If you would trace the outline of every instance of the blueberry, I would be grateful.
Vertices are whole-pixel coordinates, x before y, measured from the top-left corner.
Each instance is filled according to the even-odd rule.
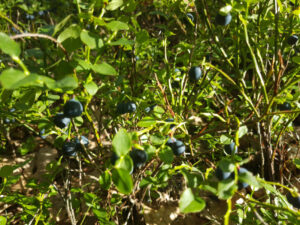
[[[75,151],[77,150],[76,147],[77,146],[76,142],[72,140],[73,141],[67,141],[63,144],[62,151],[64,155],[69,156],[76,156],[77,152]]]
[[[289,192],[287,195],[287,199],[290,204],[294,207],[300,209],[300,196],[298,195],[297,197],[293,197],[291,193]]]
[[[42,10],[43,11],[39,11],[38,13],[40,16],[44,15],[45,12]]]
[[[135,112],[137,108],[136,104],[133,102],[128,102],[127,104],[127,108],[128,112]]]
[[[5,118],[4,121],[4,123],[8,124],[12,121],[8,118]]]
[[[178,156],[184,153],[186,149],[186,147],[182,141],[178,140],[175,138],[169,138],[167,142],[166,143],[167,146],[171,147],[172,151],[173,151],[174,155]]]
[[[225,172],[219,167],[218,166],[215,172],[216,177],[221,181],[229,178],[229,176],[230,178],[232,173],[230,172]]]
[[[174,71],[174,73],[180,73],[181,71],[177,68],[175,68]]]
[[[39,136],[43,139],[44,139],[48,136],[43,134],[45,134],[45,130],[43,127],[43,129],[39,131]]]
[[[89,144],[89,140],[84,136],[82,136],[81,135],[80,140],[76,137],[75,140],[76,146],[76,150],[81,151],[83,150],[82,145],[82,144],[87,148]]]
[[[67,127],[68,126],[70,122],[70,118],[66,117],[63,113],[59,113],[57,114],[53,117],[53,121],[56,126],[62,129],[63,128]]]
[[[192,81],[197,81],[201,78],[202,72],[200,68],[201,67],[191,67],[188,74],[189,75],[189,79]]]
[[[115,165],[116,161],[120,158],[115,152],[113,152],[111,158],[111,164],[114,165]]]
[[[178,140],[176,140],[173,145],[173,149],[172,147],[173,153],[177,156],[178,156],[184,153],[186,149],[186,147],[182,141]]]
[[[15,108],[11,108],[9,111],[12,113],[15,112],[16,109]]]
[[[219,25],[225,26],[229,24],[231,22],[232,18],[231,14],[229,13],[225,16],[224,16],[220,14],[219,13],[216,17],[216,23]]]
[[[119,114],[123,114],[133,112],[135,112],[137,108],[136,104],[133,102],[122,102],[118,104],[117,107],[117,113]]]
[[[164,121],[169,122],[171,123],[175,121],[174,120],[173,118],[169,118]],[[175,124],[171,124],[170,127],[170,129],[173,129],[176,125]]]
[[[232,154],[236,154],[238,149],[234,142],[229,143],[231,144],[226,144],[224,147],[226,153],[230,155]]]
[[[298,39],[298,36],[297,35],[293,35],[287,38],[287,42],[289,45],[293,45],[297,43]]]
[[[292,108],[290,104],[291,103],[285,102],[283,104],[279,105],[279,109],[284,111],[287,110],[291,110]]]
[[[194,21],[194,17],[192,13],[187,13],[186,15],[193,23]]]
[[[70,117],[70,118],[79,116],[81,115],[83,111],[83,107],[81,103],[78,101],[74,99],[73,99],[69,100],[69,101],[65,103],[63,110],[64,110],[64,114],[66,117]]]
[[[147,161],[148,157],[147,153],[145,151],[133,148],[131,152],[130,151],[130,156],[132,159],[134,164],[134,168],[138,168],[140,167]]]

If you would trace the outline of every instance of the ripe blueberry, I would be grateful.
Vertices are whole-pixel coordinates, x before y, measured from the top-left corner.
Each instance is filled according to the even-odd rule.
[[[62,151],[65,156],[76,156],[77,152],[76,151],[76,146],[77,146],[76,142],[72,140],[73,141],[67,141],[63,144]]]
[[[111,158],[111,164],[114,165],[115,165],[116,161],[120,158],[115,152],[113,152]]]
[[[219,25],[225,26],[229,24],[231,22],[232,18],[231,14],[229,12],[226,16],[220,15],[222,14],[217,14],[216,19],[216,23]]]
[[[221,181],[226,179],[232,176],[230,175],[233,173],[229,172],[225,172],[219,167],[218,166],[215,172],[216,177]]]
[[[82,151],[83,150],[82,145],[84,145],[87,149],[89,142],[89,141],[85,136],[81,136],[80,139],[80,141],[76,136],[75,140],[76,146],[76,150]]]
[[[293,35],[287,38],[287,42],[289,45],[293,45],[297,43],[298,39],[298,36],[297,35]]]
[[[130,151],[130,156],[132,159],[134,164],[134,168],[138,168],[140,167],[147,161],[148,157],[147,153],[145,151],[133,148],[131,152]]]
[[[287,195],[287,199],[290,204],[294,207],[300,209],[300,196],[298,195],[297,197],[293,197],[291,193],[289,192]]]
[[[192,13],[187,13],[186,15],[193,23],[194,21],[194,17]]]
[[[202,72],[200,68],[201,67],[191,67],[188,74],[189,75],[189,79],[192,81],[197,81],[201,78]]]
[[[53,121],[56,126],[60,128],[64,128],[68,126],[70,122],[70,118],[66,117],[63,113],[59,113],[57,114],[53,117]]]
[[[224,147],[226,153],[230,155],[232,154],[236,154],[238,149],[234,142],[229,143],[231,144],[226,144]]]
[[[178,140],[175,138],[169,138],[166,144],[167,146],[171,147],[172,151],[173,151],[174,155],[178,156],[184,153],[186,149],[186,147],[182,141]]]
[[[283,104],[279,105],[279,109],[282,110],[291,110],[292,108],[290,104],[291,103],[285,102]]]
[[[66,117],[70,117],[71,118],[76,117],[81,115],[83,111],[83,107],[81,103],[78,101],[74,99],[73,99],[69,100],[69,101],[65,103],[63,110],[64,110],[64,114]]]

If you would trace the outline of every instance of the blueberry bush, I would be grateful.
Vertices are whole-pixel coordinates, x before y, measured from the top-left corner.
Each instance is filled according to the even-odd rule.
[[[192,218],[195,224],[299,224],[300,216],[300,161],[299,157],[300,63],[298,36],[300,32],[300,1],[296,0],[114,0],[40,0],[0,1],[0,224],[189,224]],[[176,210],[160,214],[159,208],[169,209],[172,202]],[[212,213],[212,208],[223,207],[218,213]],[[146,212],[150,208],[150,220]]]

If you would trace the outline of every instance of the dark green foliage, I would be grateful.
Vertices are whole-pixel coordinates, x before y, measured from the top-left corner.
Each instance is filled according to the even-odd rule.
[[[72,99],[65,103],[65,104],[63,108],[64,114],[64,116],[71,118],[76,117],[81,115],[83,111],[83,107],[81,103],[78,100]]]

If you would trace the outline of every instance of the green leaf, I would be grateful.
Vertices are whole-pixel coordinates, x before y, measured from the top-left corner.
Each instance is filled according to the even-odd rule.
[[[132,190],[133,186],[133,182],[131,177],[128,171],[123,169],[114,169],[112,172],[112,179],[117,188],[121,193],[126,194],[130,194]]]
[[[106,63],[100,63],[102,64],[98,64],[92,65],[92,70],[97,73],[104,75],[115,75],[113,76],[117,75],[117,71],[110,65]]]
[[[0,177],[6,177],[10,176],[13,172],[14,168],[12,166],[6,165],[2,167],[1,166],[0,173]]]
[[[120,38],[119,40],[109,43],[109,44],[113,46],[118,45],[133,45],[134,43],[134,41],[126,39],[127,38]]]
[[[3,71],[1,75],[0,76],[0,80],[1,84],[4,89],[13,89],[14,84],[19,81],[23,79],[24,79],[25,75],[26,76],[23,71],[18,70],[11,68],[8,69]]]
[[[159,158],[164,162],[167,164],[171,164],[172,163],[174,159],[174,155],[172,150],[169,146],[165,146],[162,150],[160,150],[159,154]]]
[[[137,123],[137,126],[142,127],[148,127],[152,126],[156,124],[156,120],[152,117],[144,117],[142,120]]]
[[[225,200],[233,196],[233,195],[237,189],[237,185],[235,183],[234,179],[227,179],[219,182],[218,183],[217,196],[221,199]]]
[[[134,167],[133,162],[130,156],[128,155],[124,155],[126,156],[121,156],[119,160],[116,161],[116,163],[115,168],[119,168],[123,169],[127,171],[131,174],[133,171]]]
[[[60,89],[64,91],[76,89],[74,88],[77,88],[78,84],[74,77],[70,76],[67,76],[62,79],[57,81],[55,85],[56,89]]]
[[[54,29],[54,33],[51,35],[55,36],[55,34],[61,30],[67,23],[70,18],[71,18],[72,14],[71,14],[66,17],[60,22],[56,25]]]
[[[104,44],[103,43],[102,39],[97,35],[90,32],[86,30],[82,30],[80,34],[80,37],[83,43],[87,45],[90,49],[94,49],[103,47]]]
[[[297,168],[300,169],[300,159],[294,159],[293,161]]]
[[[106,9],[111,11],[115,10],[121,6],[123,5],[123,0],[113,0],[111,1],[110,1],[106,8]]]
[[[253,176],[251,172],[244,172],[246,173],[241,173],[237,176],[240,176],[238,177],[239,181],[246,183],[255,187],[260,187],[260,186],[258,182],[255,177],[256,176]]]
[[[292,61],[295,63],[300,64],[300,56],[294,56],[293,58],[292,56]]]
[[[7,221],[7,220],[4,216],[0,216],[0,225],[6,225]]]
[[[248,133],[248,129],[246,125],[244,126],[239,127],[239,138],[240,138],[246,134]]]
[[[194,167],[193,166],[193,171],[185,169],[187,168],[182,168],[181,171],[186,181],[187,185],[187,187],[192,188],[197,188],[203,180],[203,176],[201,175],[200,171],[199,171]]]
[[[117,155],[122,156],[127,154],[131,148],[131,137],[127,132],[125,129],[120,129],[113,139],[112,142],[112,146]]]
[[[191,188],[187,188],[182,194],[180,198],[179,207],[181,212],[184,213],[193,213],[202,211],[205,208],[206,204],[204,200],[198,196],[197,196],[193,193]]]
[[[126,23],[119,21],[112,21],[107,24],[106,25],[107,28],[113,31],[124,30],[128,30],[129,28],[129,27]]]
[[[77,38],[80,36],[81,28],[77,24],[73,24],[71,25],[63,31],[62,32],[58,37],[57,41],[61,43],[66,40],[70,38],[76,39]]]
[[[95,82],[91,81],[85,84],[84,85],[84,86],[88,93],[92,96],[96,94],[98,90],[98,87]]]
[[[1,32],[0,35],[0,49],[6,54],[10,55],[12,57],[19,57],[20,53],[21,53],[21,49],[19,43],[18,43],[13,40],[7,35],[6,34]]]

